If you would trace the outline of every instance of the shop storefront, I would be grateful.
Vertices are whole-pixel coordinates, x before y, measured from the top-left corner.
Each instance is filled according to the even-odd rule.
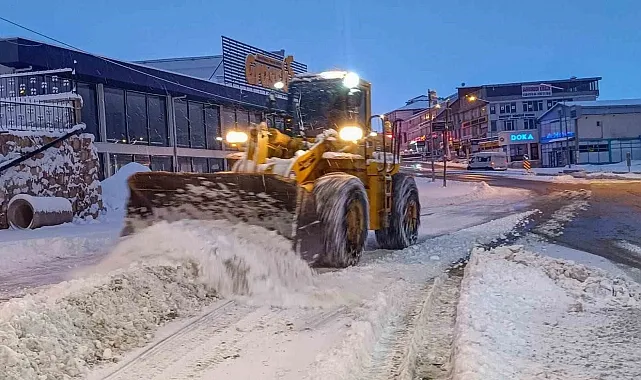
[[[503,151],[507,154],[509,162],[518,161],[522,161],[527,154],[531,161],[537,161],[540,159],[539,152],[539,135],[537,130],[522,130],[520,131],[509,131],[499,132],[499,136],[498,141]]]

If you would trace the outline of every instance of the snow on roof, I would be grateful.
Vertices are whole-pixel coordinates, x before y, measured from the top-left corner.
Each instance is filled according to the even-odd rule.
[[[612,107],[638,106],[641,106],[641,99],[619,99],[615,100],[606,100],[584,101],[578,101],[566,102],[566,106],[580,106],[584,108]]]
[[[574,101],[562,103],[561,102],[557,103],[540,116],[539,116],[538,120],[542,120],[545,116],[554,110],[564,105],[567,107],[579,107],[583,109],[595,110],[600,109],[606,110],[612,108],[616,108],[620,109],[616,113],[626,113],[620,108],[637,108],[641,107],[641,99],[618,99],[616,100],[606,100],[584,101]],[[636,112],[631,110],[626,110],[629,112]]]

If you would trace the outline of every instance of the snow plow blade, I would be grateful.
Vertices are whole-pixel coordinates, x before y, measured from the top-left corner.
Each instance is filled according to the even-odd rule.
[[[292,241],[293,247],[301,256],[313,266],[315,259],[323,250],[323,243],[320,239],[319,225],[313,195],[298,185],[296,181],[272,174],[242,173],[225,172],[208,174],[192,173],[146,172],[133,174],[128,180],[130,194],[127,205],[127,213],[122,236],[130,235],[159,221],[166,221],[170,222],[187,219],[210,220],[228,220],[233,223],[245,223],[260,226],[276,232]]]

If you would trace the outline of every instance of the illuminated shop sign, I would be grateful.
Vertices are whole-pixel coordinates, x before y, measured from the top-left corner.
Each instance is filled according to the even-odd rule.
[[[542,137],[541,140],[543,142],[560,139],[561,140],[574,138],[575,136],[575,132],[571,131],[567,131],[569,132],[555,132],[549,133]]]
[[[532,133],[520,133],[516,134],[511,134],[510,137],[510,141],[513,142],[532,142],[536,141]]]
[[[505,131],[499,132],[499,144],[502,145],[518,144],[537,143],[539,139],[538,130],[521,130],[519,131]]]

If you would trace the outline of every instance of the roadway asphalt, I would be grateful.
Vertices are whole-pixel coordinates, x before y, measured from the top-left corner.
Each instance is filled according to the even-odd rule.
[[[582,183],[558,183],[532,180],[527,178],[510,178],[498,173],[454,169],[448,172],[447,179],[458,181],[484,181],[492,186],[519,188],[531,190],[537,195],[532,206],[542,211],[542,220],[571,200],[563,197],[553,197],[549,195],[567,190],[589,190],[592,195],[588,198],[589,208],[580,212],[574,220],[566,224],[562,235],[554,239],[555,243],[601,256],[615,262],[641,269],[641,248],[635,249],[634,246],[641,247],[641,181],[593,181]],[[415,176],[432,177],[431,171],[419,171],[404,167],[403,171],[412,172]],[[442,180],[442,166],[437,176],[438,180]]]

